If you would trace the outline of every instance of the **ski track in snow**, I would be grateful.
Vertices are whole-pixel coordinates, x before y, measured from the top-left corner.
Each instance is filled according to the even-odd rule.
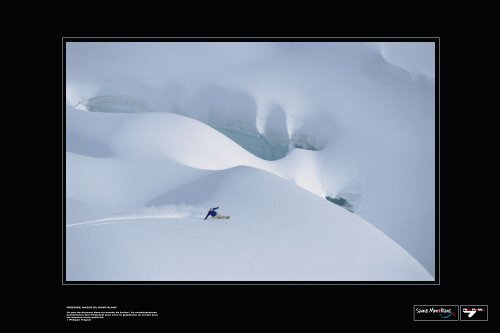
[[[66,227],[74,227],[93,226],[118,223],[121,221],[125,221],[147,219],[175,219],[191,217],[203,218],[206,214],[202,212],[209,210],[204,208],[184,205],[167,205],[169,206],[153,207],[149,207],[144,209],[137,213],[126,215],[125,214],[75,223],[67,224]]]

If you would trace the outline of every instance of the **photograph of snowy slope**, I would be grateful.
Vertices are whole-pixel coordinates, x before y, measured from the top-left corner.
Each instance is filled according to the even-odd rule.
[[[173,39],[162,41],[91,41],[73,39],[65,43],[65,222],[65,278],[67,282],[106,281],[279,281],[434,281],[436,276],[436,113],[435,42],[307,41],[177,41]]]

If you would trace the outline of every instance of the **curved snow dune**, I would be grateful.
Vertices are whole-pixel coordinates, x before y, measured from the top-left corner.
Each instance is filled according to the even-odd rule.
[[[86,173],[90,178],[93,172],[106,181],[124,173],[124,170],[131,170],[116,182],[116,186],[127,187],[129,182],[140,183],[132,178],[133,174],[144,182],[155,181],[159,185],[169,175],[176,174],[185,179],[182,169],[191,174],[197,173],[204,174],[212,170],[221,170],[241,165],[254,167],[268,171],[281,177],[293,181],[298,185],[319,196],[324,198],[324,189],[320,179],[319,164],[317,160],[320,155],[316,152],[296,149],[283,159],[276,161],[268,161],[261,159],[250,153],[233,141],[208,125],[194,119],[170,113],[120,114],[97,113],[77,110],[67,106],[68,126],[68,147],[76,155],[68,154],[68,171],[79,175],[72,178],[77,185],[72,188],[85,191]],[[88,153],[89,149],[82,151],[82,147],[93,146],[108,151],[106,158],[94,159],[103,155],[89,153],[95,156],[80,156]],[[133,193],[114,193],[108,199],[116,201],[126,194],[134,197]],[[77,195],[86,201],[91,201],[94,194],[84,197]],[[97,198],[103,196],[101,189],[95,188]],[[159,175],[156,181],[152,175]],[[106,187],[111,190],[114,185]],[[91,144],[98,141],[98,145]]]
[[[204,220],[200,215],[165,219],[150,219],[146,210],[142,219],[137,214],[133,221],[114,219],[118,223],[67,229],[67,280],[201,280],[206,281],[219,280],[274,280],[279,281],[298,280],[338,281],[343,280],[426,281],[434,280],[419,263],[391,239],[362,219],[278,177],[263,171],[247,167],[237,167],[206,176],[194,182],[160,196],[149,203],[159,210],[166,206],[174,209],[184,203],[193,207],[213,207],[220,204],[220,213],[232,216],[230,220]]]
[[[222,134],[207,125],[196,120],[175,114],[163,113],[149,113],[147,114],[136,114],[123,120],[111,139],[113,150],[116,154],[123,156],[161,157],[176,161],[190,167],[208,170],[219,170],[245,164],[253,165],[258,163],[259,159]]]
[[[237,166],[250,166],[267,171],[286,179],[294,181],[297,185],[323,198],[325,197],[324,185],[321,181],[320,163],[318,161],[321,155],[316,152],[297,149],[281,160],[273,161],[268,161],[261,159],[250,153],[227,137],[204,123],[180,115],[165,113],[152,113],[146,114],[134,115],[122,122],[120,127],[115,133],[112,139],[112,146],[115,153],[125,156],[162,157],[172,160],[192,168],[207,170],[222,170]]]

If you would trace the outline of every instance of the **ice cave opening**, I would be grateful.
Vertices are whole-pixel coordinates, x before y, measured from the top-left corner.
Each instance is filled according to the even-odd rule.
[[[201,121],[223,134],[254,155],[265,160],[272,161],[278,160],[285,157],[292,149],[321,150],[323,146],[315,144],[313,140],[300,131],[289,137],[286,125],[286,117],[283,110],[274,106],[266,115],[268,121],[261,132],[256,128],[257,118],[256,107],[253,99],[244,93],[236,93],[218,88],[210,87],[197,94],[181,106],[173,104],[171,108],[159,110],[149,107],[145,101],[135,97],[124,95],[105,95],[93,97],[81,102],[78,107],[93,112],[118,113],[172,112]],[[206,98],[207,94],[210,94],[210,99]],[[217,96],[216,100],[211,96]]]

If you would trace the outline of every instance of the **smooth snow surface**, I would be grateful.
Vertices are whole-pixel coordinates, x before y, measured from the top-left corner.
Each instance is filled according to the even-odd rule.
[[[154,199],[149,203],[154,206],[137,212],[70,224],[67,229],[68,243],[68,279],[97,280],[334,280],[432,280],[431,276],[402,248],[364,220],[297,187],[291,183],[265,172],[246,167],[238,167],[213,174]],[[203,219],[206,209],[218,202],[225,202],[220,213],[232,215],[230,220]],[[192,206],[185,206],[183,202],[190,202]]]
[[[67,43],[66,126],[67,280],[390,280],[434,280],[435,175],[434,43],[79,43]],[[208,208],[217,206],[230,220],[203,220]],[[344,209],[330,201],[343,203]]]

